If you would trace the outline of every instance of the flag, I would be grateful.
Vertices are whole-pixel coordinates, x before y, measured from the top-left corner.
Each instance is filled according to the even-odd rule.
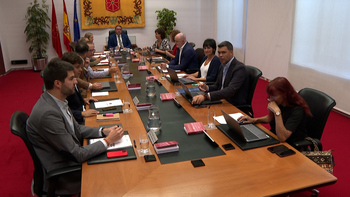
[[[80,37],[80,29],[78,20],[77,15],[76,0],[74,0],[74,41],[77,42],[79,41]]]
[[[69,44],[71,41],[70,29],[69,24],[67,13],[66,9],[65,0],[63,0],[63,30],[64,44],[66,47],[66,48],[69,52],[72,51],[69,45]]]
[[[55,50],[60,58],[62,58],[62,51],[60,41],[59,32],[56,17],[55,9],[53,0],[52,1],[52,28],[51,26],[52,32],[52,43]]]

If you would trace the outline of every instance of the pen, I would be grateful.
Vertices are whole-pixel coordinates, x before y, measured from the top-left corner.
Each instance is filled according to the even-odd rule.
[[[133,140],[134,142],[134,147],[137,148],[135,140]]]
[[[210,109],[211,105],[210,106],[209,104],[208,109]]]

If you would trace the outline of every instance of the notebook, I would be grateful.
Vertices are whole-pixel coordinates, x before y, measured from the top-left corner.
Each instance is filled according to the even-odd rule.
[[[238,125],[240,124],[228,114],[225,111],[221,110],[224,117],[229,128],[234,134],[239,136],[247,142],[253,142],[266,139],[269,139],[269,136],[259,128],[253,124]]]
[[[192,102],[193,97],[204,93],[201,91],[199,91],[195,92],[197,91],[190,92],[187,86],[184,84],[180,82],[181,85],[183,90],[184,90],[184,93],[181,93],[183,97],[184,96],[191,104]],[[205,100],[200,104],[203,105],[208,105],[222,103],[220,100],[214,101],[209,100]]]
[[[172,68],[167,68],[170,78],[170,79],[167,77],[168,80],[173,83],[180,82],[184,84],[191,84],[196,83],[196,82],[190,79],[186,78],[178,78],[178,77],[175,70],[171,69]]]

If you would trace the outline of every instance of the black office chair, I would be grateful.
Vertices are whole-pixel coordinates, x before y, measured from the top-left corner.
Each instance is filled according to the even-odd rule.
[[[51,171],[47,175],[49,183],[49,189],[47,193],[43,191],[44,179],[44,170],[40,161],[32,145],[27,136],[26,126],[26,122],[29,116],[25,113],[21,111],[15,111],[10,120],[10,124],[11,132],[15,135],[19,136],[24,142],[32,158],[34,164],[34,168],[33,181],[34,179],[33,189],[34,193],[39,197],[46,195],[47,197],[51,197],[55,196],[55,189],[58,179],[60,175],[77,171],[81,171],[81,166],[76,166],[68,167]]]
[[[252,117],[254,116],[252,106],[252,101],[256,86],[258,80],[261,75],[262,77],[262,71],[257,68],[252,66],[246,65],[247,70],[248,68],[249,76],[249,89],[248,93],[247,104],[245,105],[237,105],[236,107],[248,115]]]
[[[113,34],[115,34],[115,30],[113,29],[114,30],[109,30],[109,36]],[[122,34],[126,34],[127,36],[127,30],[123,29],[122,30]]]
[[[198,64],[199,69],[201,65],[201,63],[205,55],[204,53],[204,49],[202,48],[199,48],[195,49],[195,51],[197,56]]]
[[[304,88],[298,92],[301,97],[305,100],[308,105],[313,116],[312,117],[308,117],[307,122],[307,135],[317,141],[319,150],[322,151],[322,145],[320,141],[326,123],[330,112],[336,104],[335,100],[331,97],[323,92],[310,88]],[[306,140],[294,142],[294,146],[299,150],[305,150],[309,148],[312,150],[314,149],[312,142]]]
[[[196,46],[194,42],[189,42],[190,45],[194,48]]]
[[[75,48],[77,43],[75,42],[70,42],[69,45],[72,51],[75,52]]]

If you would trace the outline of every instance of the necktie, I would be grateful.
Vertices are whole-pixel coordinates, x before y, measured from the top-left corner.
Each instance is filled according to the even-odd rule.
[[[229,66],[225,66],[223,70],[223,74],[222,85],[221,89],[225,88],[224,87],[225,78],[228,70]]]
[[[68,116],[68,121],[71,128],[74,133],[74,129],[72,116],[70,112],[69,113],[69,108],[70,107],[66,106],[66,112]]]
[[[123,45],[123,44],[121,40],[120,35],[118,35],[118,41],[120,48],[124,48]]]

